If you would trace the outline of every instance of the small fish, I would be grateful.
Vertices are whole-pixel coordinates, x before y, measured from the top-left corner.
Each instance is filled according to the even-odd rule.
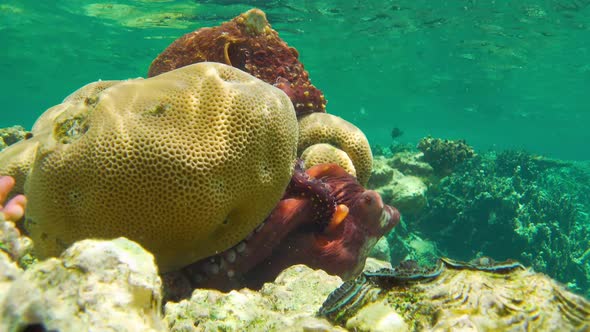
[[[391,136],[394,140],[403,135],[403,131],[400,128],[396,127],[391,130]]]

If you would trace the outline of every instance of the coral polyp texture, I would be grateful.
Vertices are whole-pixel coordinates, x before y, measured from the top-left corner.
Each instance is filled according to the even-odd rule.
[[[301,153],[300,157],[308,168],[317,165],[327,163],[336,163],[345,170],[349,174],[356,177],[356,170],[350,158],[347,153],[329,144],[323,143],[318,143],[308,147]]]
[[[286,93],[291,99],[298,115],[314,112],[325,112],[326,101],[322,92],[312,85],[308,73],[298,59],[299,55],[295,48],[288,46],[271,27],[264,12],[258,9],[252,9],[217,27],[198,29],[179,38],[166,48],[152,63],[148,72],[149,77],[194,63],[206,61],[220,62],[241,69],[266,82],[275,85]]]
[[[366,137],[360,129],[340,117],[325,113],[312,113],[299,118],[299,130],[298,153],[301,156],[305,150],[316,144],[325,143],[330,145],[335,148],[343,151],[343,153],[338,152],[336,158],[334,150],[325,150],[324,156],[319,156],[319,151],[315,151],[315,155],[312,159],[309,155],[305,157],[311,160],[328,160],[340,164],[343,168],[347,169],[348,161],[342,162],[343,156],[347,155],[354,167],[358,181],[362,185],[366,185],[371,174],[373,159],[370,146]]]
[[[107,88],[87,87],[41,116],[34,127],[33,138],[17,143],[0,154],[0,172],[5,174],[15,170],[26,175],[24,190],[29,200],[26,216],[26,227],[34,240],[36,253],[41,257],[56,256],[75,241],[86,238],[109,238],[124,236],[136,241],[154,253],[161,271],[176,269],[235,245],[260,224],[280,199],[291,177],[296,151],[298,125],[292,103],[282,91],[238,69],[220,63],[202,63],[188,66],[151,78],[122,81]],[[11,149],[28,152],[24,155],[12,153]]]

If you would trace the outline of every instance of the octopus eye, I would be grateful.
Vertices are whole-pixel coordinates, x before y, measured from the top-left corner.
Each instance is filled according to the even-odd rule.
[[[373,199],[369,196],[364,196],[363,198],[364,202],[368,205],[371,205],[373,203]]]

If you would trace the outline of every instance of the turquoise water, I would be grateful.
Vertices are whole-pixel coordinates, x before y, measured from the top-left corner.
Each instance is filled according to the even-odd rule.
[[[95,2],[67,0],[45,1],[5,0],[0,3],[0,128],[18,124],[30,128],[39,115],[85,84],[95,81],[145,77],[152,60],[178,37],[202,27],[216,26],[254,7],[263,9],[274,29],[298,52],[314,84],[326,94],[328,113],[338,115],[358,126],[367,135],[375,153],[374,173],[389,174],[389,182],[368,184],[367,188],[379,191],[385,203],[399,208],[404,220],[387,236],[389,257],[394,264],[409,258],[424,262],[443,255],[467,261],[474,257],[489,256],[497,260],[514,259],[565,284],[571,290],[590,297],[590,130],[590,97],[590,0],[484,1],[470,0],[332,1],[286,0],[264,1],[187,1],[154,0]],[[445,139],[465,139],[478,155],[454,166],[452,172],[412,170],[416,150],[408,151],[427,135]],[[393,168],[418,179],[424,188],[413,206],[391,193],[394,186],[402,187]],[[411,161],[395,167],[395,152]],[[398,135],[391,136],[393,128],[399,128]]]
[[[419,138],[430,134],[437,137],[465,139],[477,149],[500,148],[519,148],[557,158],[577,160],[590,160],[589,140],[590,104],[586,89],[590,84],[590,0],[500,1],[434,1],[428,0],[380,1],[137,1],[84,2],[69,0],[48,1],[4,0],[0,6],[0,103],[2,111],[0,127],[19,124],[29,127],[42,112],[82,85],[100,79],[120,79],[145,76],[151,60],[178,36],[201,27],[217,25],[254,6],[264,9],[272,26],[289,44],[297,48],[314,84],[325,92],[328,102],[328,112],[344,117],[364,130],[372,144],[389,145],[391,128],[398,127],[405,131],[399,141],[415,144]]]

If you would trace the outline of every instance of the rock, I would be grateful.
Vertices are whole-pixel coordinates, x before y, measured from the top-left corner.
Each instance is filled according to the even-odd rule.
[[[3,251],[8,254],[11,260],[16,262],[20,262],[32,251],[32,242],[30,238],[23,236],[19,230],[13,222],[4,220],[3,214],[0,212],[0,251]]]
[[[5,221],[1,212],[0,214],[0,303],[3,303],[5,297],[13,281],[22,275],[23,271],[19,263],[30,251],[32,247],[32,241],[27,237],[22,235],[13,222]]]
[[[247,289],[225,293],[214,290],[197,289],[193,293],[191,299],[176,303],[168,302],[165,307],[165,316],[171,331],[270,331],[343,331],[343,329],[335,327],[323,319],[316,318],[315,314],[328,294],[342,283],[339,277],[331,276],[320,270],[313,270],[303,265],[295,265],[282,272],[273,283],[268,283],[258,292]]]
[[[401,155],[407,155],[407,152],[394,156],[394,159],[387,159],[381,156],[374,159],[373,166],[373,170],[369,182],[368,187],[378,192],[385,203],[395,207],[400,211],[402,215],[414,215],[421,211],[426,205],[426,192],[428,188],[422,178],[414,175],[407,175],[399,170],[392,168],[392,161]],[[427,174],[421,171],[415,171],[420,168],[417,166],[416,169],[400,167],[411,174]],[[425,165],[429,168],[428,164],[413,160],[416,162],[412,165]]]
[[[428,188],[424,182],[418,177],[411,175],[406,175],[394,169],[394,173],[391,181],[385,186],[374,189],[382,196],[385,203],[397,207],[400,212],[404,215],[414,215],[421,211],[425,207],[427,202],[426,193]]]
[[[18,266],[6,252],[0,250],[0,303],[3,303],[5,296],[13,281],[19,277],[23,273],[22,269]],[[0,326],[2,326],[1,322]]]
[[[408,325],[401,316],[390,308],[386,301],[380,301],[378,302],[372,303],[363,308],[353,317],[347,322],[346,327],[351,330],[356,331],[361,331],[384,332],[391,331],[402,332],[409,331]]]
[[[383,260],[371,257],[368,257],[367,259],[363,270],[366,271],[375,271],[380,269],[387,268],[389,269],[392,268],[390,261]]]
[[[378,241],[372,249],[370,255],[372,257],[381,260],[389,262],[391,259],[390,248],[386,237],[384,236]]]
[[[373,161],[373,167],[371,175],[367,184],[367,187],[371,189],[377,188],[385,186],[390,183],[393,177],[395,170],[387,163],[388,161],[385,157],[381,156],[376,156]]]
[[[423,161],[423,153],[419,152],[409,151],[405,151],[397,153],[388,160],[389,166],[396,169],[405,174],[418,176],[421,177],[427,177],[433,175],[434,171],[433,167],[429,164]]]
[[[13,282],[6,288],[5,296],[0,299],[0,331],[22,331],[32,327],[58,331],[165,331],[165,326],[160,316],[161,298],[161,283],[153,256],[137,244],[124,238],[119,238],[111,241],[87,240],[77,242],[63,253],[60,258],[52,258],[34,265],[27,270],[17,275]]]

